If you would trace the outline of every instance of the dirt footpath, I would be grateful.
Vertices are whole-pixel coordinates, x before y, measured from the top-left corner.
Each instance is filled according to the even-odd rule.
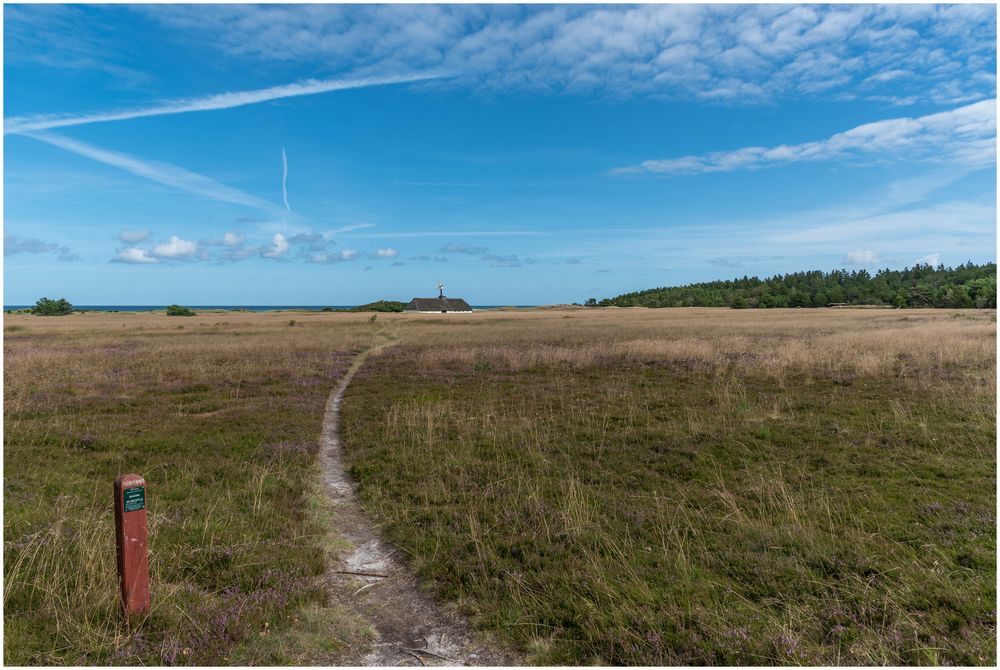
[[[332,600],[351,609],[372,625],[377,636],[368,652],[360,650],[339,660],[344,665],[382,666],[415,665],[474,665],[501,666],[518,664],[519,659],[487,647],[476,640],[467,622],[456,612],[437,603],[420,588],[396,549],[381,538],[377,528],[364,515],[354,487],[343,464],[339,425],[340,408],[344,393],[357,369],[363,364],[368,352],[363,352],[328,399],[322,430],[320,460],[325,491],[332,501],[334,529],[349,546],[329,563],[326,576]]]

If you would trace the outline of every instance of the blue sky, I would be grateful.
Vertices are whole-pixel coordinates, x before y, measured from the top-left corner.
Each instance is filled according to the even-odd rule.
[[[577,301],[655,286],[811,269],[899,267],[922,263],[996,260],[996,15],[990,5],[508,6],[24,6],[4,7],[4,303],[16,305],[62,295],[76,304],[345,304],[433,295],[437,281],[474,304],[534,304]]]

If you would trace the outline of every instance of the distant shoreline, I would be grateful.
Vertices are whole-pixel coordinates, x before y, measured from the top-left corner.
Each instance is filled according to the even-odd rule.
[[[230,305],[226,306],[204,305],[184,305],[194,310],[266,312],[264,311],[312,311],[319,312],[326,308],[337,310],[355,309],[358,305],[324,305],[302,306],[274,305]],[[144,312],[165,310],[168,305],[76,305],[74,310],[105,312],[117,311],[122,312]],[[539,305],[474,305],[472,309],[481,310],[494,309],[507,307],[524,308],[533,308]],[[34,305],[4,305],[4,311],[13,310],[29,309]]]

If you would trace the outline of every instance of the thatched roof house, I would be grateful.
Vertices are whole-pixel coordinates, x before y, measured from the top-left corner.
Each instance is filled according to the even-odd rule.
[[[428,313],[467,312],[472,312],[471,306],[463,299],[441,297],[437,298],[415,298],[408,303],[403,311],[414,311]]]
[[[443,291],[444,285],[439,283],[439,296],[436,298],[414,298],[405,306],[404,311],[426,313],[470,313],[473,311],[471,306],[463,299],[457,298],[448,298],[444,296]]]

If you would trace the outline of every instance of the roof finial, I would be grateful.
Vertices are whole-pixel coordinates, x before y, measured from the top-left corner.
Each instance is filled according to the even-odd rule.
[[[443,289],[445,285],[439,280],[437,286],[439,290],[439,297],[440,299],[444,299]]]

